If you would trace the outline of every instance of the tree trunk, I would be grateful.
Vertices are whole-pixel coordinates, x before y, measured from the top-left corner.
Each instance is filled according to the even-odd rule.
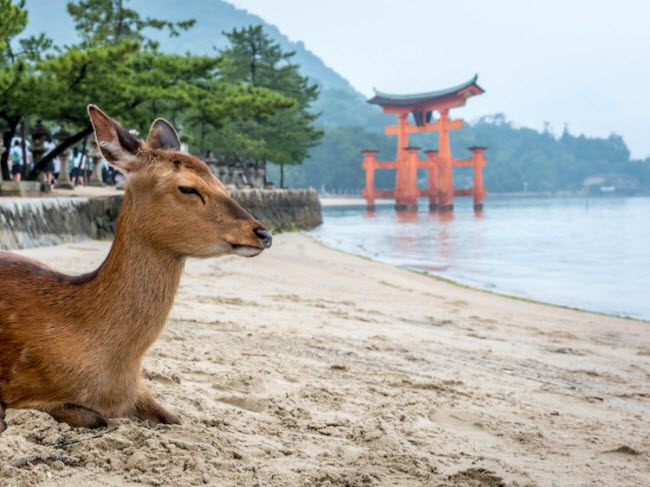
[[[8,159],[10,155],[11,147],[11,142],[15,134],[16,129],[16,125],[10,124],[6,130],[3,135],[3,143],[5,150],[1,158],[1,165],[2,179],[6,181],[11,180],[11,175],[9,169],[8,163]]]
[[[115,42],[117,43],[117,41],[121,38],[124,18],[123,2],[122,0],[118,0],[118,21],[115,38]]]
[[[20,138],[21,136],[21,148],[22,164],[22,168],[21,179],[26,179],[28,175],[28,162],[26,144],[26,120],[29,120],[29,117],[25,118],[27,119],[23,118],[20,125],[21,127]]]
[[[31,180],[36,180],[43,167],[52,160],[60,155],[65,150],[82,140],[93,132],[92,125],[87,125],[84,129],[69,137],[56,147],[44,157],[39,162],[32,170],[29,174],[28,179]]]
[[[280,165],[280,189],[284,189],[284,165],[282,162]]]
[[[268,184],[267,173],[267,165],[266,160],[264,157],[261,162],[263,170],[264,177],[262,183],[262,189],[263,189],[267,188]]]

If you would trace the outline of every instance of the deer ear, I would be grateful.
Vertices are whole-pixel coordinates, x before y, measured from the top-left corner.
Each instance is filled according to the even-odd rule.
[[[123,172],[128,173],[137,169],[138,161],[136,154],[142,146],[140,141],[133,136],[118,123],[103,112],[96,105],[88,105],[88,112],[94,131],[98,146],[103,155],[108,162]]]
[[[180,151],[181,147],[179,138],[173,126],[166,120],[159,118],[152,123],[148,137],[147,143],[151,149],[158,149]]]

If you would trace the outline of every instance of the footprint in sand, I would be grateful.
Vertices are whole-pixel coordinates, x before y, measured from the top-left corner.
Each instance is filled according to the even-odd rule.
[[[167,375],[156,371],[151,371],[144,368],[143,374],[146,379],[158,382],[165,384],[170,384],[174,383],[178,384],[182,383],[180,377],[176,374],[171,374]]]
[[[447,477],[446,482],[440,483],[438,487],[506,487],[504,480],[493,472],[482,468],[472,468],[458,472]]]
[[[552,353],[563,354],[579,356],[584,356],[588,354],[586,351],[581,350],[568,347],[559,347],[557,348],[549,349],[548,351]]]
[[[245,396],[237,396],[232,395],[228,396],[217,397],[217,401],[245,410],[253,412],[260,412],[265,408],[264,401],[249,397]]]
[[[613,454],[618,454],[636,456],[641,455],[641,452],[631,447],[626,445],[623,445],[615,449],[605,451],[602,453]]]

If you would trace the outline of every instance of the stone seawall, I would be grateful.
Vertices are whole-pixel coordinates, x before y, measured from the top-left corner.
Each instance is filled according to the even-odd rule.
[[[1,250],[28,248],[83,240],[88,237],[102,239],[113,237],[122,199],[121,195],[107,197],[87,198],[35,198],[0,200],[0,246]]]
[[[121,195],[87,198],[80,197],[70,198],[58,198],[0,199],[0,249],[4,250],[25,248],[79,241],[89,238],[102,239],[110,239],[114,234],[122,199]],[[232,191],[231,194],[235,200],[257,218],[275,231],[282,231],[314,228],[322,223],[321,206],[315,190],[268,190],[250,189]]]
[[[321,204],[316,191],[312,189],[304,190],[277,190],[244,189],[231,191],[231,196],[254,216],[275,231],[304,230],[314,228],[322,224]]]

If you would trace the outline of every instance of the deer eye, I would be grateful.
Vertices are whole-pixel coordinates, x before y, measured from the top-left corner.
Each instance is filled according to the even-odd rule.
[[[205,204],[205,201],[203,197],[196,188],[189,186],[179,186],[178,188],[181,193],[186,194],[193,194],[197,196],[201,199],[202,203]]]

